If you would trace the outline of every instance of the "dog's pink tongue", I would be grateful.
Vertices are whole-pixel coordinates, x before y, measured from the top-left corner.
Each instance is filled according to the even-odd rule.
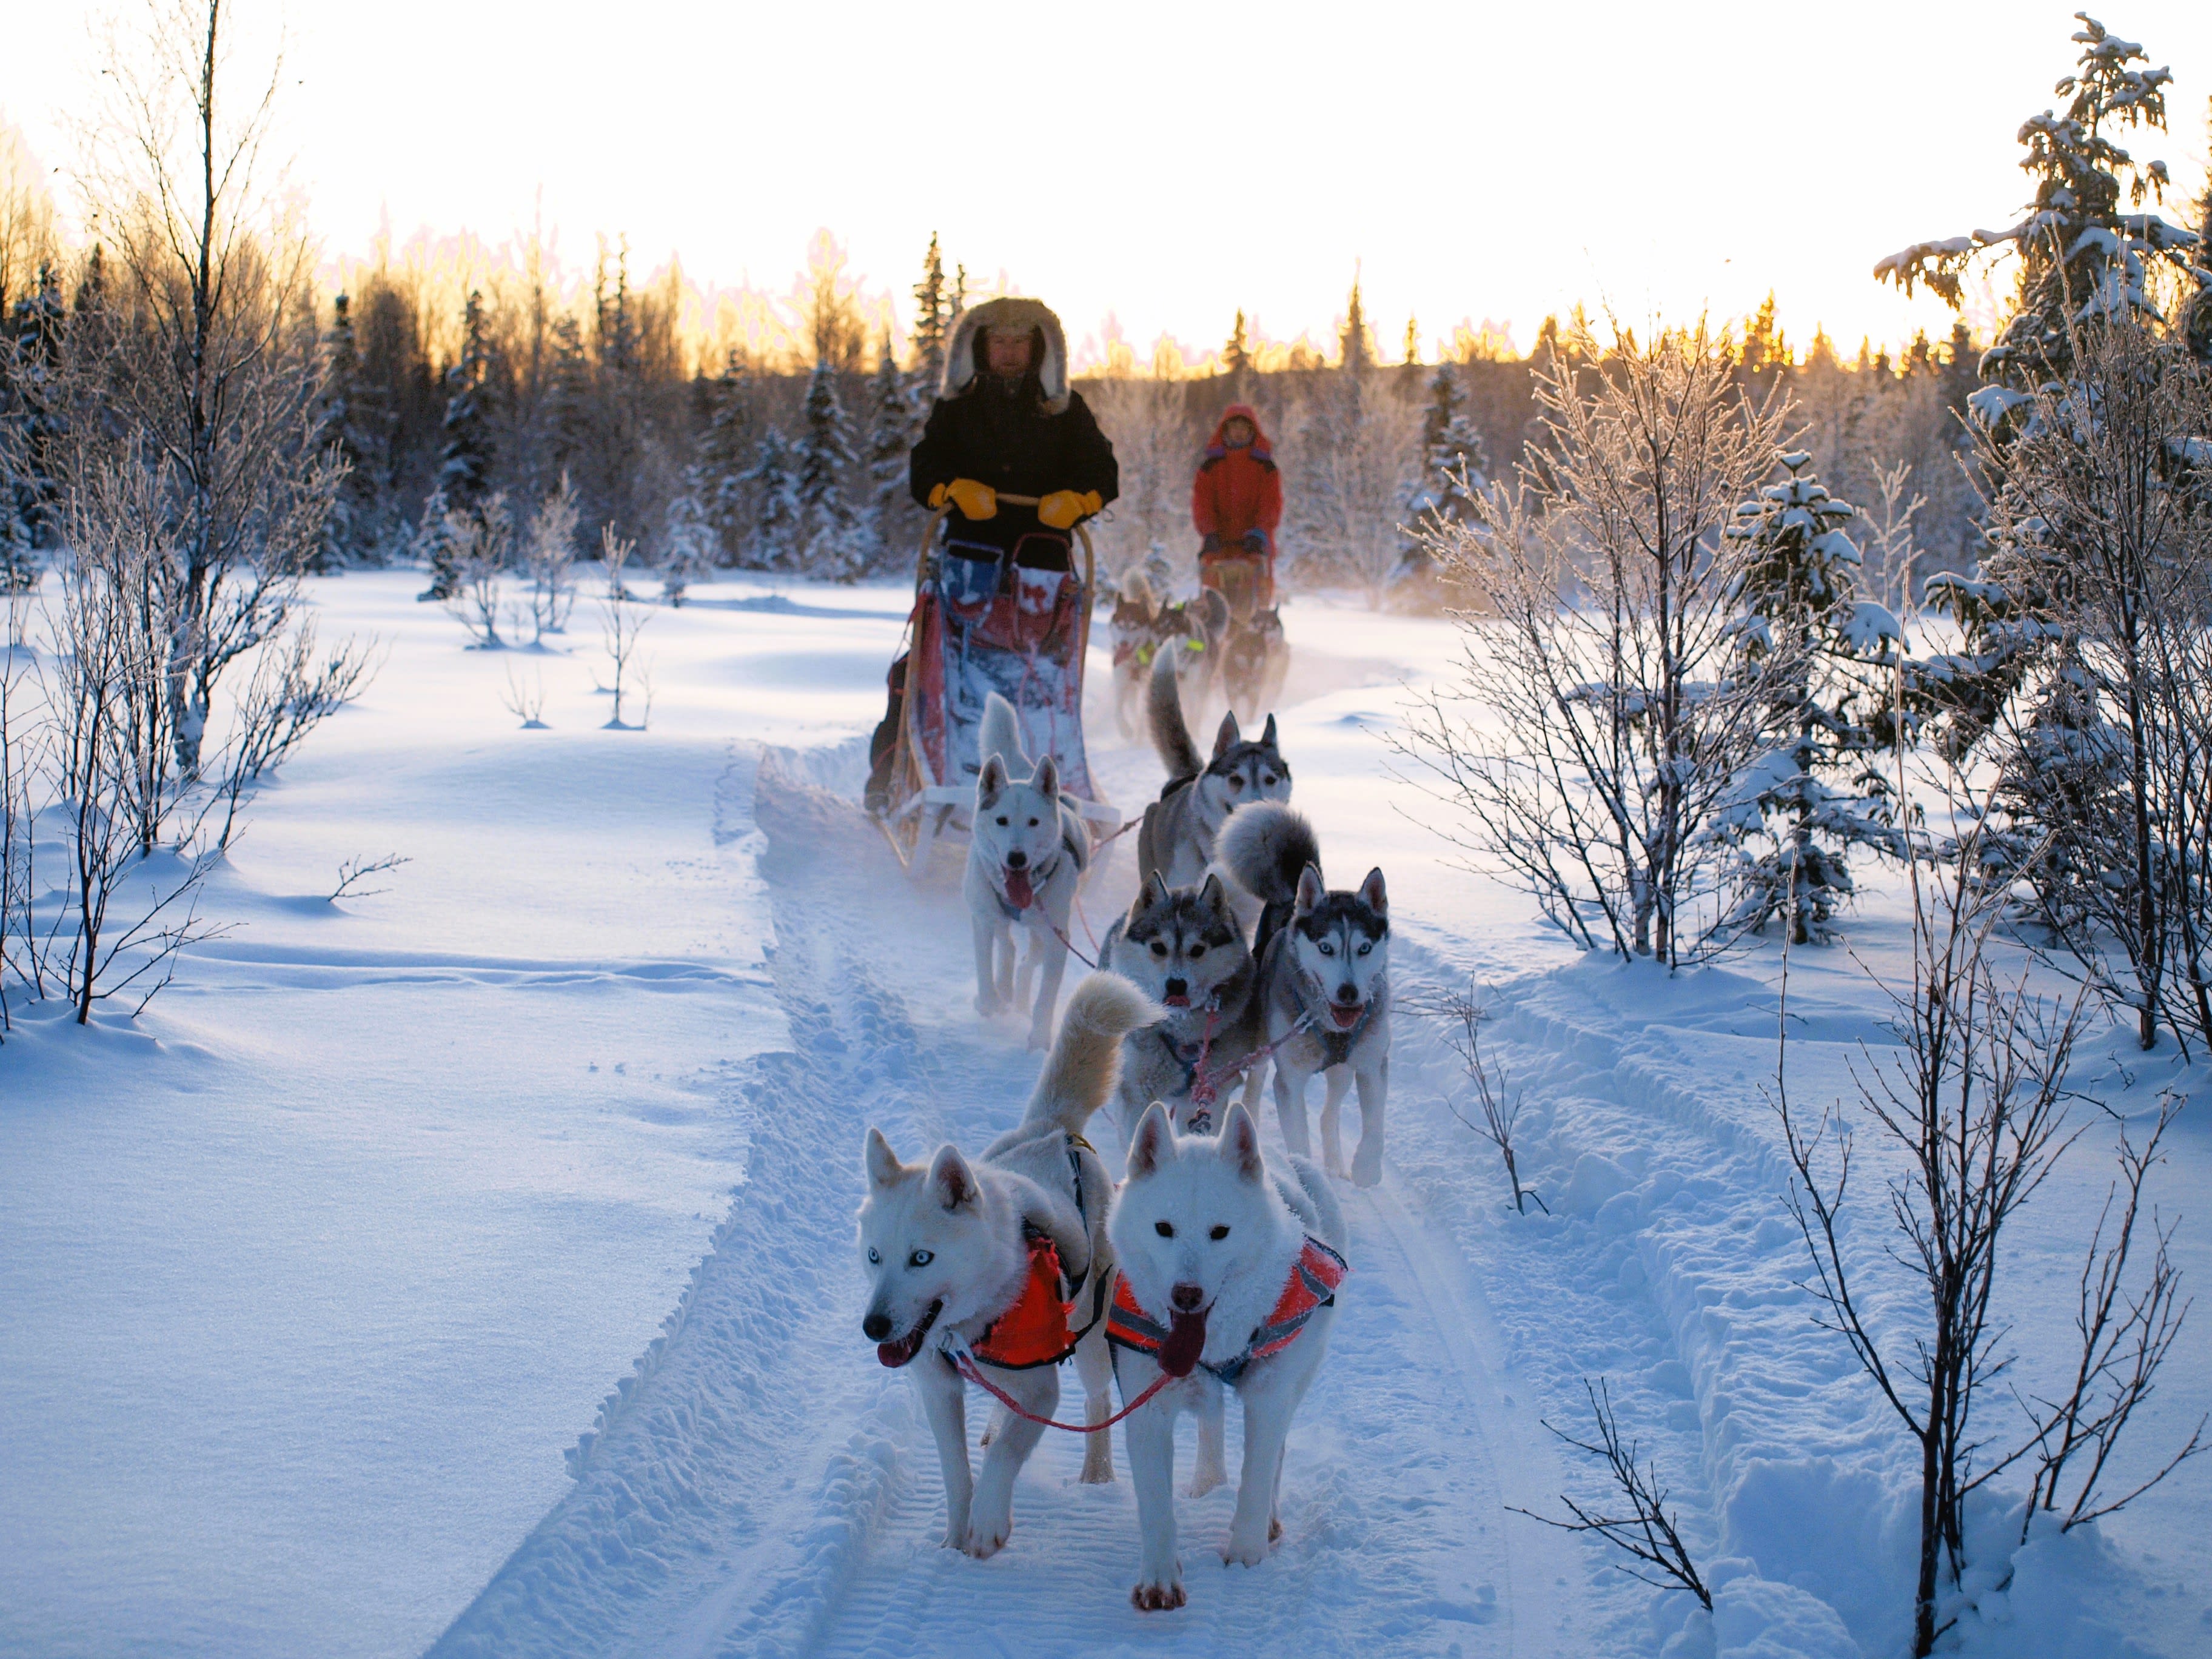
[[[1025,909],[1031,907],[1034,901],[1033,890],[1029,874],[1025,870],[1010,870],[1005,873],[1005,884],[1007,899],[1018,909]]]
[[[1190,1313],[1176,1310],[1170,1314],[1170,1330],[1158,1353],[1159,1367],[1171,1377],[1181,1378],[1188,1376],[1198,1364],[1205,1345],[1206,1314],[1203,1311]]]

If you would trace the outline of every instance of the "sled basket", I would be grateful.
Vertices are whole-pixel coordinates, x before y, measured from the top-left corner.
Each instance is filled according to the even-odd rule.
[[[986,696],[998,691],[1016,710],[1024,750],[1034,761],[1052,755],[1059,764],[1061,788],[1096,833],[1115,827],[1119,815],[1100,796],[1089,767],[1082,726],[1084,679],[1095,587],[1095,556],[1086,528],[1076,526],[1082,550],[1082,571],[1035,568],[1018,562],[1019,553],[938,533],[951,508],[938,509],[924,532],[913,607],[904,642],[908,665],[888,800],[878,822],[908,872],[919,878],[936,838],[947,829],[968,830],[980,765],[978,743]],[[1036,505],[1030,498],[1001,495],[1009,505]]]

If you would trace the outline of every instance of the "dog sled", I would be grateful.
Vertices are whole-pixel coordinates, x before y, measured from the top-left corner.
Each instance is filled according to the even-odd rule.
[[[1035,532],[1010,551],[950,532],[940,543],[938,533],[952,509],[949,502],[933,515],[923,535],[913,608],[905,639],[906,676],[887,794],[876,819],[911,877],[921,878],[937,840],[949,830],[968,831],[981,760],[978,740],[987,696],[997,691],[1018,713],[1024,749],[1034,761],[1052,755],[1058,763],[1062,787],[1096,837],[1116,829],[1120,816],[1100,793],[1088,763],[1082,723],[1084,680],[1095,590],[1095,556],[1086,527],[1078,525],[1082,570],[1026,565],[1020,559],[1029,540],[1048,541],[1073,554],[1074,544],[1051,532]],[[1036,506],[1036,498],[1002,494],[997,499],[1011,506]]]
[[[1288,668],[1289,647],[1283,629],[1271,556],[1261,553],[1224,551],[1200,557],[1200,588],[1221,594],[1228,615],[1218,648],[1218,677],[1221,691],[1240,719],[1253,720],[1279,695]]]

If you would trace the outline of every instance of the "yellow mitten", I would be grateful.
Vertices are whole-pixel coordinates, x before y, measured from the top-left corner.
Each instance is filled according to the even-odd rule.
[[[1048,527],[1058,530],[1069,529],[1080,519],[1097,514],[1103,504],[1097,491],[1076,492],[1064,489],[1051,493],[1042,498],[1037,508],[1038,520]]]
[[[996,492],[992,487],[973,479],[956,478],[949,485],[941,483],[933,488],[928,499],[932,509],[941,507],[948,499],[957,507],[964,518],[972,520],[988,520],[994,516],[997,509]]]

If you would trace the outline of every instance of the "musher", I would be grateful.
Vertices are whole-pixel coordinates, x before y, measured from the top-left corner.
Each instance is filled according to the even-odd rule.
[[[1080,395],[1069,386],[1066,348],[1060,321],[1047,307],[1034,299],[1007,297],[988,301],[963,314],[948,347],[943,386],[910,459],[910,488],[915,501],[933,510],[951,502],[951,536],[960,541],[997,548],[1018,568],[1068,570],[1073,526],[1101,511],[1118,494],[1118,470],[1113,449]],[[871,812],[885,807],[900,724],[908,659],[902,654],[889,671],[889,708],[872,740],[866,802]],[[1035,507],[1000,501],[1001,493],[1038,498]]]
[[[1202,538],[1200,559],[1201,585],[1222,591],[1237,615],[1269,608],[1274,604],[1275,532],[1282,514],[1281,482],[1269,443],[1251,406],[1237,403],[1226,409],[1198,468],[1192,495],[1192,519]],[[1234,591],[1249,571],[1255,590],[1249,597]]]

